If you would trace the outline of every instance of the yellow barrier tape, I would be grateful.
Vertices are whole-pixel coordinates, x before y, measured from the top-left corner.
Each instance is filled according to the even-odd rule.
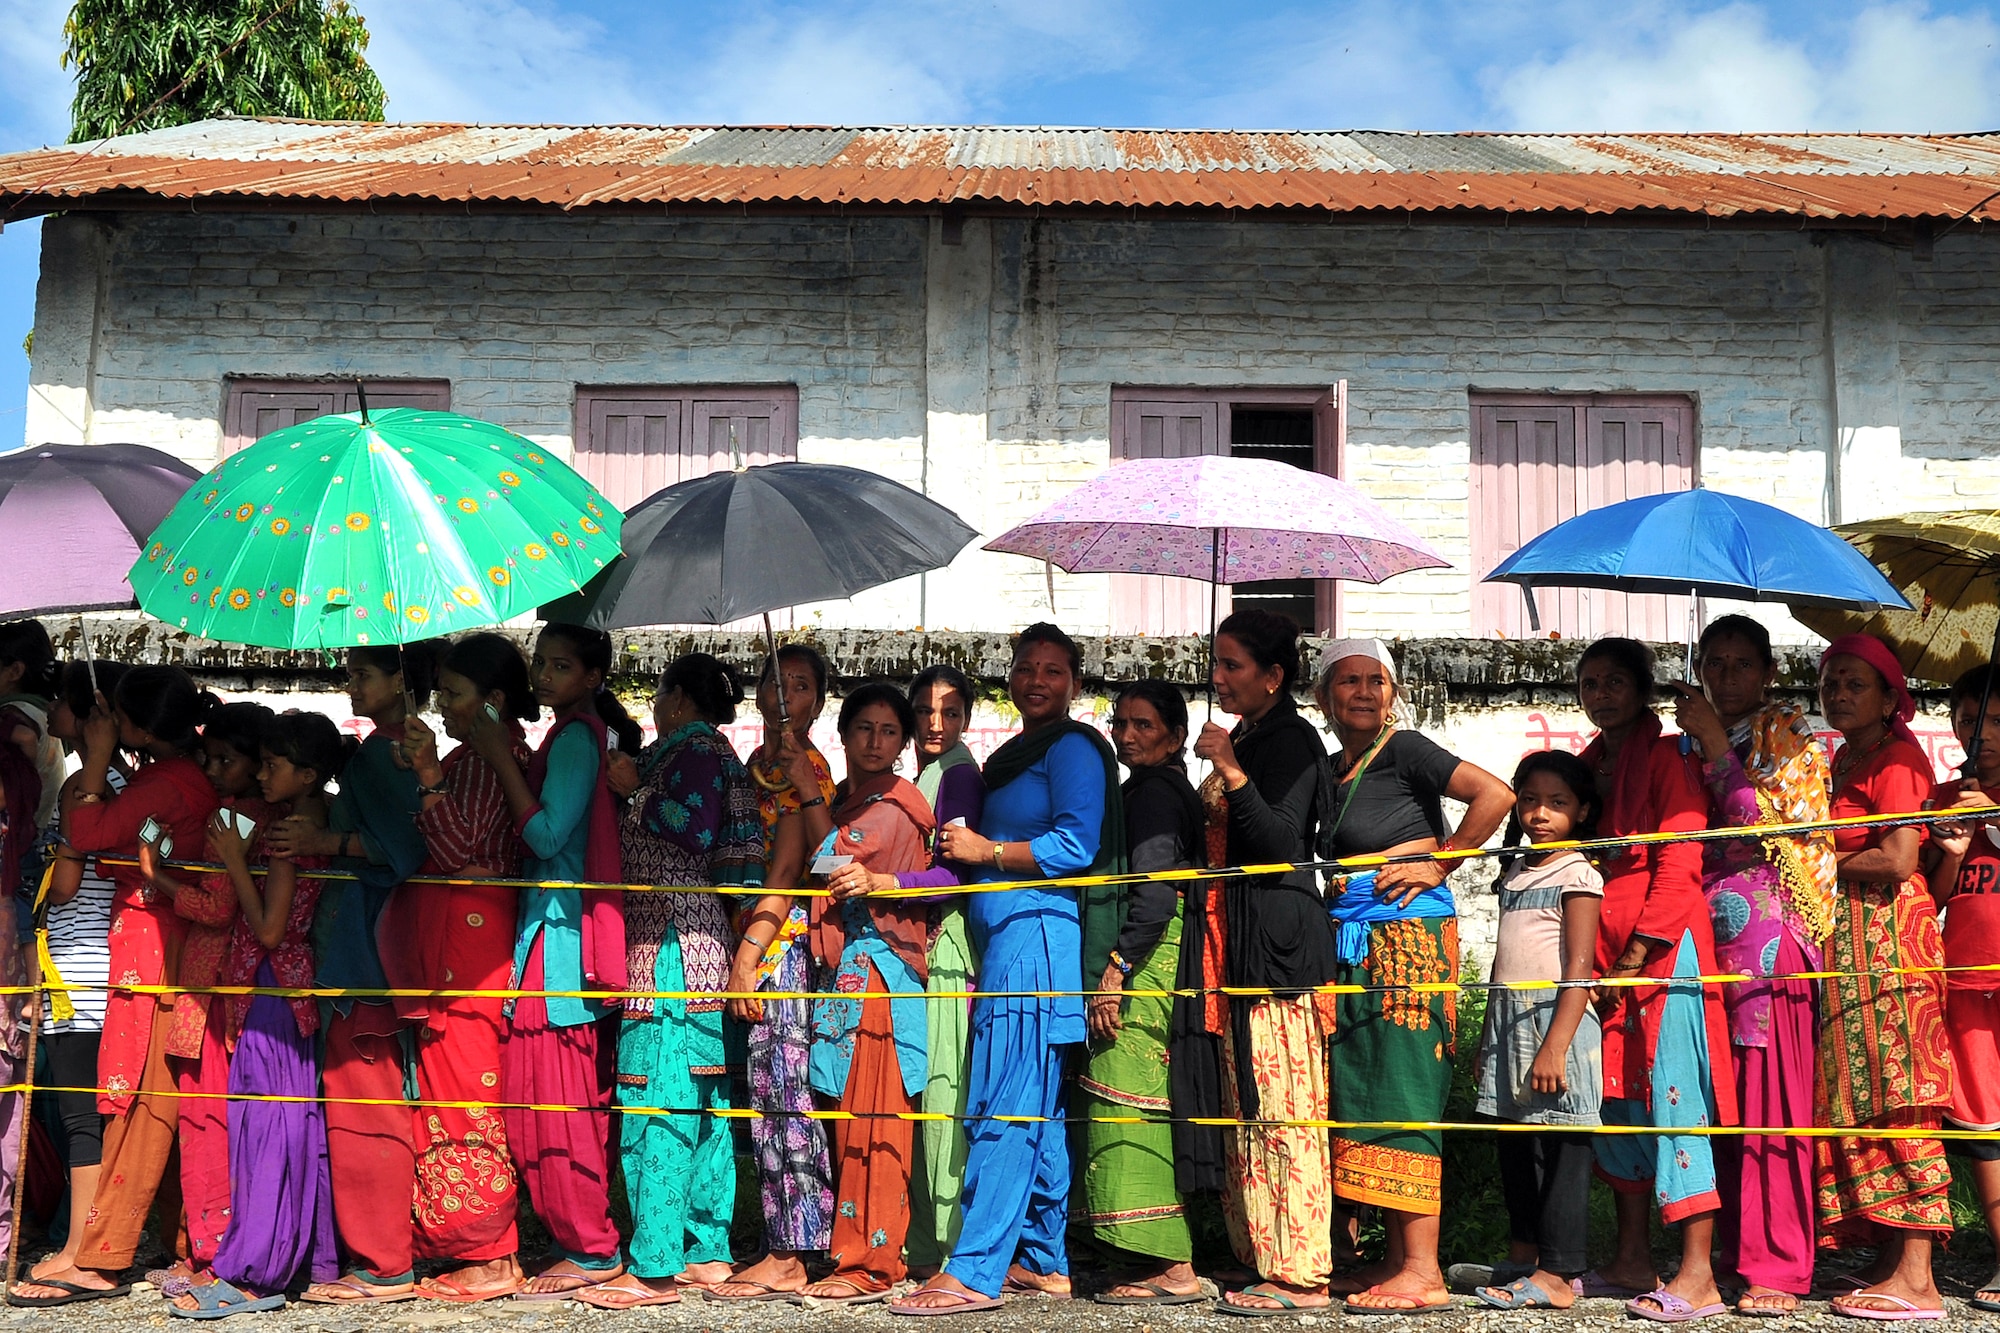
[[[1017,1124],[1084,1123],[1140,1125],[1185,1123],[1197,1126],[1415,1132],[1545,1133],[1547,1125],[1514,1122],[1386,1121],[1236,1119],[1223,1117],[1121,1116],[960,1115],[928,1112],[855,1112],[830,1109],[767,1111],[750,1108],[679,1108],[617,1105],[581,1106],[554,1103],[306,1096],[293,1094],[180,1091],[147,1092],[141,1088],[117,1094],[163,1100],[177,1098],[284,1104],[309,1104],[523,1112],[543,1114],[607,1114],[726,1119],[803,1119],[825,1121],[881,1120],[987,1122]],[[1773,1137],[1899,1139],[1992,1140],[1995,1132],[1942,1127],[1875,1127],[1714,1126],[1664,1127],[1622,1125],[1566,1126],[1564,1132],[1613,1135],[1727,1137],[1751,1135]],[[35,1092],[103,1096],[106,1088],[43,1085],[31,1083],[0,1084],[0,1095]]]
[[[39,985],[0,986],[0,995],[80,991],[167,996],[204,995],[334,999],[570,998],[608,1002],[649,999],[696,1000],[753,999],[767,1001],[845,999],[1091,998],[1111,992],[1092,990],[811,991],[563,990],[271,987],[222,985],[71,983],[57,981]],[[1456,981],[1386,984],[1336,983],[1306,990],[1232,986],[1158,989],[1126,986],[1115,994],[1136,998],[1197,998],[1214,993],[1235,998],[1300,998],[1307,995],[1416,994],[1476,991],[1664,987],[1806,980],[1864,979],[1884,976],[2000,972],[2000,963],[1899,968],[1870,971],[1821,970],[1767,975],[1732,973],[1663,977],[1639,976],[1580,980]]]
[[[1525,846],[1497,846],[1390,855],[1375,854],[1288,863],[1249,864],[1213,869],[1191,869],[967,883],[945,888],[905,888],[869,893],[871,899],[927,899],[1034,888],[1089,888],[1151,882],[1179,882],[1285,874],[1300,870],[1333,873],[1354,873],[1402,864],[1453,863],[1511,855],[1573,850],[1590,853],[1683,842],[1774,839],[1809,833],[1872,828],[1894,828],[1960,822],[1976,817],[1976,812],[1963,810],[1849,817],[1799,823],[1740,826],[1685,832],[1659,832],[1590,840],[1570,840]],[[767,893],[798,897],[827,897],[831,891],[818,885],[773,889],[720,886],[666,886],[650,884],[435,876],[411,876],[404,884],[632,893],[675,892],[752,897]],[[172,869],[197,873],[221,873],[225,868],[218,863],[175,861],[163,863]],[[89,853],[100,865],[136,867],[137,859]],[[312,878],[347,880],[358,878],[351,872],[315,868]]]

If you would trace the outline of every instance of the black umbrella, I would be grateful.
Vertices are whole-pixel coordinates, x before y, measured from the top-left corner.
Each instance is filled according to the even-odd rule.
[[[628,510],[621,538],[625,553],[581,592],[543,607],[545,617],[606,629],[676,623],[717,624],[763,614],[767,639],[776,652],[768,612],[800,603],[847,598],[872,587],[943,567],[978,534],[951,511],[908,487],[861,469],[826,464],[780,463],[714,473],[667,487]]]

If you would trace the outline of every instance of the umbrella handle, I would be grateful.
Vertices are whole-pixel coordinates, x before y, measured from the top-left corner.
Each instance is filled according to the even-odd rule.
[[[781,672],[779,668],[776,645],[769,612],[765,611],[762,618],[767,641],[768,662],[773,681],[782,730],[789,730],[789,718]]]

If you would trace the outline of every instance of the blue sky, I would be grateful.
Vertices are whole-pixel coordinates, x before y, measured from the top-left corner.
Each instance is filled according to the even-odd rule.
[[[657,0],[354,0],[374,34],[370,55],[388,91],[391,119],[561,123],[1021,123],[1183,127],[1576,130],[1974,130],[2000,125],[2000,15],[1993,4],[1809,2],[1711,4],[1666,0],[1402,0],[1258,5],[1129,0],[1019,0],[1011,4],[915,0],[658,4]],[[64,0],[0,0],[0,153],[64,139],[71,82],[59,66]],[[19,344],[32,325],[39,228],[29,221],[0,230],[0,449],[21,443],[28,366]]]

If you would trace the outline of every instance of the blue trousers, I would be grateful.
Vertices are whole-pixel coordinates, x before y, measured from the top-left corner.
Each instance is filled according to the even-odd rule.
[[[1069,1046],[1049,1043],[1052,1000],[997,997],[973,1002],[966,1114],[971,1118],[1010,1115],[1050,1117],[1042,1122],[1018,1123],[976,1118],[969,1121],[960,1236],[943,1268],[955,1278],[983,1296],[999,1297],[1008,1265],[1017,1261],[1034,1273],[1045,1275],[1068,1273],[1065,1239],[1071,1183],[1068,1128],[1064,1122],[1064,1075]]]

